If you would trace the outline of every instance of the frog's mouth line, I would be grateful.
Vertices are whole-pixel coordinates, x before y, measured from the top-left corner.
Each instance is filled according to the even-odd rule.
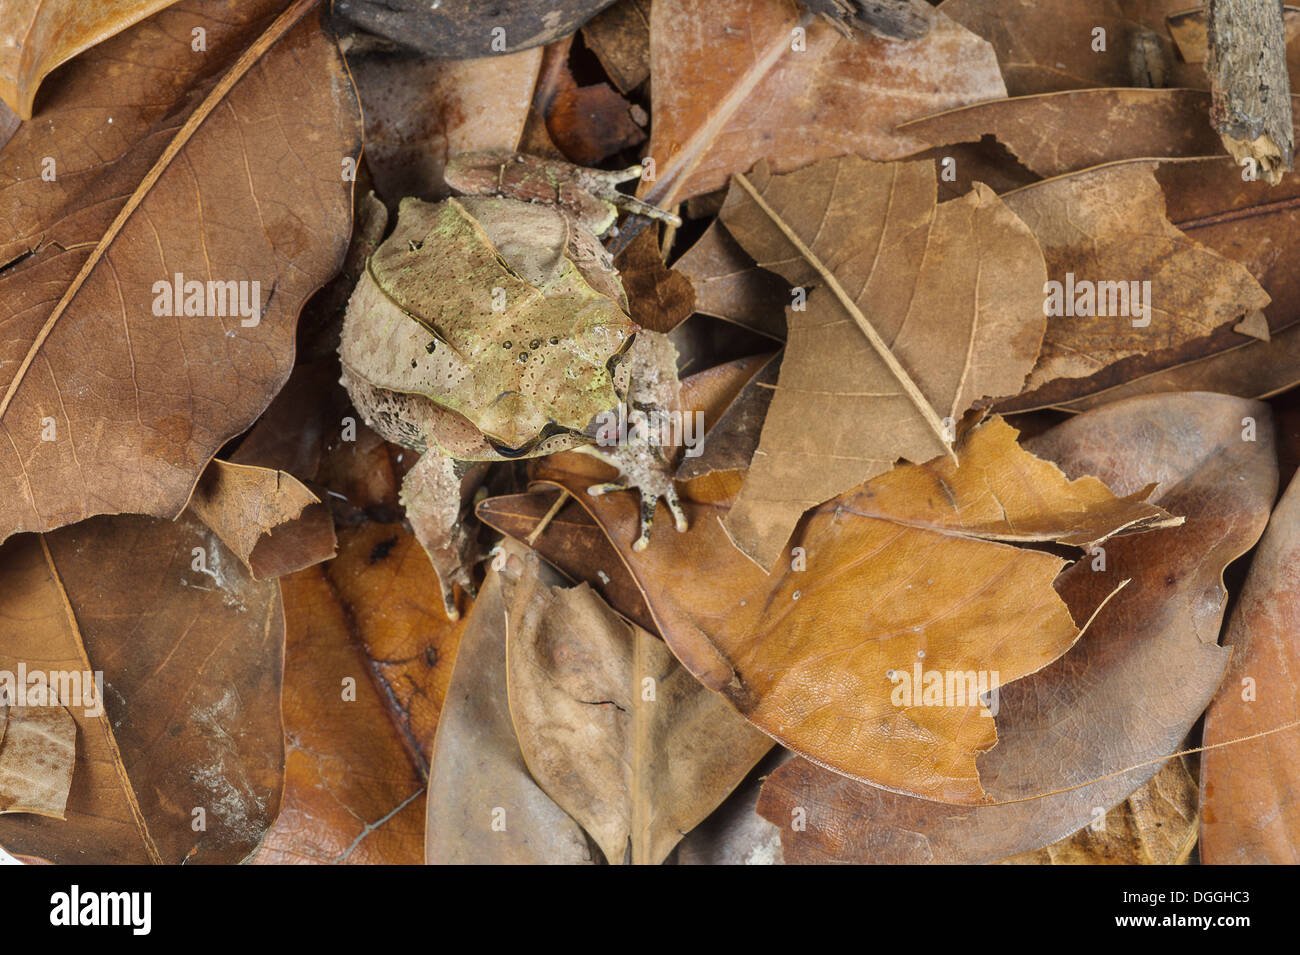
[[[512,447],[487,435],[483,436],[496,453],[507,459],[515,459],[525,457],[546,441],[552,438],[563,435],[569,435],[582,438],[587,436],[582,432],[553,423],[547,423],[540,433],[519,447]]]

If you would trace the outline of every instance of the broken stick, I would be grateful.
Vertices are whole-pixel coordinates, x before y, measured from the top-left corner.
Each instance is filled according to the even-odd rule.
[[[1209,0],[1208,34],[1209,52],[1207,66],[1212,86],[1211,122],[1237,163],[1252,159],[1269,183],[1278,185],[1284,172],[1293,170],[1294,142],[1292,108],[1286,56],[1282,0]]]

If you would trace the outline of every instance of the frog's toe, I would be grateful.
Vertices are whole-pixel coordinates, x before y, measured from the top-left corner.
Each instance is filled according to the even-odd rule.
[[[633,545],[633,549],[638,552],[646,551],[650,541],[654,515],[657,503],[657,496],[642,490],[640,505],[640,535]]]
[[[678,227],[682,226],[682,220],[675,214],[644,202],[632,196],[621,193],[617,193],[612,200],[615,204],[631,213],[666,222],[671,226]]]
[[[628,486],[617,482],[609,482],[590,486],[587,491],[590,496],[597,497],[608,493],[629,490]]]
[[[682,533],[686,532],[689,528],[689,521],[685,513],[680,500],[675,490],[670,488],[665,495],[665,500],[674,519],[677,532]]]

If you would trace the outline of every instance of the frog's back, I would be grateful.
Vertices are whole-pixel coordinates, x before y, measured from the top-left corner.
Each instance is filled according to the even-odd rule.
[[[585,431],[595,415],[616,405],[617,398],[608,363],[625,349],[636,327],[627,314],[625,293],[600,244],[553,207],[502,198],[465,198],[430,204],[410,198],[402,202],[395,232],[373,253],[347,311],[352,333],[344,335],[344,362],[364,364],[364,377],[377,387],[423,395],[464,417],[496,441],[514,448],[536,437],[550,425],[573,431]]]

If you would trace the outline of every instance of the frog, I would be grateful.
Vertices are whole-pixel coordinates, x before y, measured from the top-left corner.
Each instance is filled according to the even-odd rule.
[[[679,397],[675,349],[666,336],[638,327],[631,318],[626,291],[601,238],[616,233],[620,210],[679,225],[677,217],[618,190],[617,185],[642,177],[641,167],[607,171],[505,150],[465,152],[449,159],[443,177],[454,194],[434,203],[413,196],[400,200],[392,233],[371,251],[345,309],[339,348],[343,385],[363,419],[380,436],[420,455],[403,479],[399,497],[412,529],[434,564],[448,617],[457,618],[455,587],[472,594],[472,537],[463,522],[469,473],[492,462],[515,461],[574,449],[616,468],[621,478],[587,488],[592,496],[627,491],[640,492],[640,533],[631,546],[640,552],[649,545],[659,500],[664,501],[679,533],[690,527],[662,448],[648,440],[653,431],[638,424]]]

